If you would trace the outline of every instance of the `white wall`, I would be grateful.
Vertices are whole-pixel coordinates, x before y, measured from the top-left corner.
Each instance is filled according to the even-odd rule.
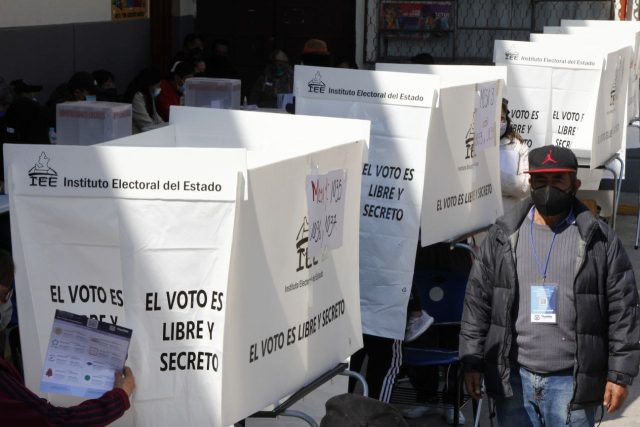
[[[90,22],[111,21],[111,2],[107,0],[0,0],[0,28],[34,26]]]

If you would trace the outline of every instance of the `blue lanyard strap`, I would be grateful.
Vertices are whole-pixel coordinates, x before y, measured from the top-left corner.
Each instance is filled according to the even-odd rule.
[[[553,228],[553,235],[552,240],[549,247],[545,263],[543,267],[541,262],[537,254],[533,238],[533,226],[535,215],[533,206],[531,210],[530,235],[530,244],[531,250],[534,256],[537,266],[544,282],[546,280],[548,267],[553,245],[555,241],[557,234],[557,230],[561,228],[565,223],[571,224],[576,220],[571,211],[568,216],[554,227]]]

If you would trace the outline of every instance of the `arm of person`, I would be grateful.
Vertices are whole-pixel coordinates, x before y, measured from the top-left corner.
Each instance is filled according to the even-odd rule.
[[[10,425],[48,425],[52,426],[69,425],[80,425],[88,427],[94,427],[105,426],[121,417],[130,406],[129,398],[127,390],[133,391],[135,387],[135,381],[132,374],[127,378],[123,380],[123,387],[117,386],[112,390],[105,393],[99,398],[85,401],[76,406],[66,408],[52,405],[25,387],[18,375],[7,370],[1,370],[0,375],[0,408],[11,408],[11,411],[3,411],[3,420]]]
[[[135,126],[136,127],[141,130],[147,127],[152,126],[156,123],[147,111],[145,102],[144,97],[141,92],[136,92],[132,100],[132,119]]]
[[[501,152],[501,156],[509,154],[517,157],[517,164],[515,164],[515,170],[505,171],[501,170],[501,181],[503,194],[509,196],[519,199],[526,197],[529,193],[529,175],[524,172],[528,170],[528,154],[529,150],[526,144],[516,138],[510,143],[500,149],[511,153]]]
[[[619,238],[607,227],[609,243],[607,249],[607,282],[609,354],[607,382],[603,401],[609,412],[613,412],[622,406],[628,394],[627,387],[638,373],[640,361],[640,304],[634,275],[631,264]]]
[[[155,100],[155,102],[157,113],[162,119],[163,121],[168,122],[169,118],[170,107],[172,104],[172,100],[170,96],[164,86],[163,86],[162,90]]]
[[[136,387],[134,375],[129,367],[125,366],[124,370],[121,372],[116,372],[115,375],[114,389],[119,388],[125,391],[130,399]]]
[[[491,228],[488,236],[484,239],[477,258],[474,262],[467,284],[466,289],[461,327],[459,346],[459,352],[465,373],[464,378],[468,393],[475,399],[481,398],[481,392],[480,387],[483,368],[484,352],[484,346],[491,320],[491,310],[492,286],[490,282],[493,276],[493,261],[495,257],[492,243],[495,239],[495,229]]]
[[[622,407],[628,396],[628,389],[626,385],[621,385],[607,380],[603,402],[604,407],[606,408],[608,413],[612,413]]]

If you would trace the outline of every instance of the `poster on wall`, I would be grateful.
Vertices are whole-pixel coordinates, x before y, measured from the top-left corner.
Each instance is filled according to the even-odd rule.
[[[404,1],[386,0],[382,2],[380,10],[381,14],[381,29],[388,30],[406,30],[413,31],[422,30],[445,31],[450,30],[451,14],[451,3],[438,1]]]
[[[118,21],[134,19],[142,19],[147,17],[147,0],[111,0],[111,9],[112,21]]]

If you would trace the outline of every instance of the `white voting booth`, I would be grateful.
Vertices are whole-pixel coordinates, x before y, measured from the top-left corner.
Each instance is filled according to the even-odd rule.
[[[638,34],[640,31],[640,21],[621,21],[599,20],[583,20],[561,19],[561,33],[574,35],[595,34],[601,39],[622,42],[631,46],[634,50],[634,61],[630,75],[630,86],[635,81],[634,87],[628,91],[631,99],[635,96],[635,102],[629,112],[629,118],[639,117],[640,113],[640,97],[638,85],[640,84],[640,37]],[[629,102],[630,108],[632,100]]]
[[[122,103],[78,101],[61,103],[56,105],[56,132],[57,144],[74,145],[90,145],[132,135],[132,108],[131,104]]]
[[[561,27],[564,34],[574,36],[585,37],[589,46],[596,46],[604,43],[616,48],[627,46],[631,46],[633,50],[632,57],[629,66],[628,103],[627,114],[629,119],[639,116],[640,66],[640,23],[635,28],[626,26],[607,26],[603,27],[599,26],[595,27],[591,26],[565,26]]]
[[[495,40],[494,62],[499,65],[507,65],[508,84],[504,94],[509,100],[512,121],[515,128],[532,147],[553,144],[571,148],[579,158],[588,159],[591,169],[601,166],[621,149],[623,128],[626,127],[625,114],[629,67],[630,47],[604,52],[573,45],[570,50],[563,46],[555,46],[543,43]]]
[[[446,65],[406,64],[384,63],[376,63],[376,70],[381,71],[390,71],[423,74],[437,75],[440,79],[440,83],[441,87],[448,87],[460,85],[471,84],[499,79],[503,80],[503,84],[507,82],[507,66],[490,66],[480,65],[476,66],[470,65]]]
[[[500,182],[499,130],[503,82],[507,77],[506,67],[494,66],[427,65],[407,64],[376,64],[376,70],[399,71],[438,75],[441,80],[438,104],[430,123],[427,148],[425,181],[423,195],[421,221],[421,245],[425,246],[452,239],[490,225],[503,213]],[[479,102],[483,104],[490,116],[485,126],[485,132],[480,132],[476,117],[480,109]],[[483,142],[480,135],[486,135]]]
[[[295,66],[294,93],[296,97],[296,114],[301,114],[369,119],[372,125],[368,159],[362,168],[362,197],[360,209],[360,274],[361,302],[363,333],[395,339],[404,339],[406,309],[413,275],[420,220],[428,134],[432,111],[436,104],[439,77],[415,74],[302,66]]]
[[[10,200],[20,323],[32,326],[21,331],[27,385],[37,392],[55,308],[97,317],[134,329],[128,361],[138,379],[133,408],[116,425],[157,426],[192,425],[227,426],[285,397],[344,360],[362,345],[358,285],[358,233],[362,161],[371,125],[365,121],[182,107],[172,107],[170,126],[92,147],[5,145],[6,179]],[[342,199],[343,213],[320,225],[341,228],[341,238],[314,257],[307,252],[315,235],[307,222],[307,194],[319,195],[306,188],[309,182],[326,182],[326,194]],[[58,395],[47,395],[55,403],[68,404],[78,402]]]
[[[629,118],[637,115],[638,105],[638,97],[637,60],[636,56],[640,45],[640,32],[625,32],[621,34],[615,31],[608,33],[604,29],[600,30],[590,27],[560,27],[565,32],[561,34],[540,34],[532,33],[529,39],[533,42],[562,48],[569,51],[576,47],[588,46],[591,50],[600,52],[605,55],[612,51],[628,47],[633,49],[623,49],[629,55],[625,62],[629,68],[626,73],[628,80],[627,93],[620,95],[626,98],[627,102],[620,128],[620,146],[618,153],[621,160],[620,164],[615,163],[610,165],[617,176],[625,171],[620,165],[624,165],[626,150],[627,128],[625,124],[629,122]],[[604,173],[602,169],[587,171],[579,169],[579,177],[583,183],[582,190],[598,190],[600,181]],[[581,159],[581,163],[588,163],[588,159]],[[611,203],[598,203],[602,206],[609,205]]]
[[[629,70],[625,73],[628,79],[627,93],[620,95],[625,97],[627,101],[624,119],[626,124],[631,117],[637,116],[638,104],[638,92],[639,88],[637,74],[637,54],[640,50],[640,32],[623,32],[623,37],[615,37],[613,32],[609,33],[588,27],[562,27],[566,34],[544,34],[532,33],[529,41],[557,47],[561,46],[566,50],[571,50],[575,47],[589,46],[591,50],[599,52],[604,55],[616,50],[623,49],[629,56],[624,60]],[[621,136],[623,152],[626,139],[626,125],[621,130]],[[631,49],[624,48],[631,47]]]

